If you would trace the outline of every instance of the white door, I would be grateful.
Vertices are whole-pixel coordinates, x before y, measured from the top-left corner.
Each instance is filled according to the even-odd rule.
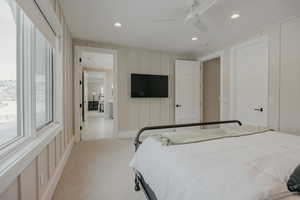
[[[233,52],[233,79],[234,81],[232,86],[234,90],[233,95],[234,118],[241,121],[245,124],[250,124],[254,125],[267,126],[268,122],[268,41],[266,37],[264,37],[259,39],[243,44],[234,48],[232,54]]]
[[[195,123],[200,122],[200,83],[201,85],[200,78],[200,63],[195,61],[191,61],[177,60],[175,67],[175,120],[176,124],[189,123]]]

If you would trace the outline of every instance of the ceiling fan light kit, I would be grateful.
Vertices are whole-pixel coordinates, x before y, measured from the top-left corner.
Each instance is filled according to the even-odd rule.
[[[202,32],[206,32],[208,31],[208,27],[207,26],[202,20],[202,15],[205,13],[212,7],[216,4],[217,4],[219,0],[186,0],[188,8],[188,12],[185,18],[185,21],[194,25],[198,30]],[[153,20],[151,21],[161,23],[166,23],[171,22],[178,21],[179,17],[177,18],[164,18]]]
[[[231,18],[232,19],[236,19],[240,17],[240,16],[239,12],[236,11],[232,13]]]

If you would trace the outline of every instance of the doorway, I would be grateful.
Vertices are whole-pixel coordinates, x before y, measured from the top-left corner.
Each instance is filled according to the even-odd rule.
[[[79,61],[77,68],[79,76],[78,93],[75,97],[79,97],[78,100],[80,105],[78,115],[75,116],[75,120],[80,122],[79,140],[94,140],[114,137],[116,132],[116,116],[117,106],[116,87],[114,87],[116,84],[116,57],[115,59],[116,53],[112,50],[106,50],[97,48],[85,47],[75,47],[75,52]]]
[[[113,93],[112,88],[113,90],[112,70],[97,70],[86,67],[84,70],[85,77],[84,98],[84,111],[85,115],[84,122],[84,128],[82,134],[82,140],[91,140],[95,139],[108,138],[113,136]]]
[[[220,57],[218,57],[210,60],[204,61],[202,65],[203,73],[203,121],[219,121],[220,119]]]

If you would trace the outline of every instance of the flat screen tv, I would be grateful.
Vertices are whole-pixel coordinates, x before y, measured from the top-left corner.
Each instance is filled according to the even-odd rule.
[[[158,75],[138,74],[131,74],[131,97],[138,98],[167,98],[168,96],[168,76],[164,75]]]

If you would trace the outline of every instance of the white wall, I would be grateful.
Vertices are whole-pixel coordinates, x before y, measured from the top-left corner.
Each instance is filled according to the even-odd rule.
[[[170,124],[174,123],[174,77],[175,59],[191,58],[189,56],[183,55],[177,55],[174,53],[169,53],[152,50],[108,44],[97,42],[77,40],[73,40],[73,46],[83,46],[117,50],[118,58],[118,102],[118,128],[121,133],[134,135],[138,129],[149,125]],[[169,98],[156,98],[158,99],[145,98],[139,99],[130,97],[130,73],[160,74],[169,75]]]
[[[109,118],[109,102],[113,102],[113,88],[112,90],[113,82],[113,70],[108,70],[106,71],[105,88],[105,97],[104,95],[105,101],[104,109],[105,111],[105,117],[108,118]]]
[[[62,72],[57,78],[62,80],[54,80],[62,84],[63,89],[61,93],[57,98],[57,102],[55,103],[61,104],[61,113],[57,109],[55,113],[62,115],[63,127],[60,127],[53,131],[53,135],[49,135],[46,140],[42,134],[36,138],[33,150],[21,156],[24,157],[13,166],[10,166],[15,170],[6,169],[11,173],[8,173],[7,177],[16,177],[2,193],[0,190],[0,200],[50,200],[55,188],[56,184],[59,180],[61,174],[65,163],[71,151],[73,143],[73,102],[73,89],[72,55],[72,40],[68,29],[62,14],[62,10],[57,0],[51,0],[51,4],[60,22],[63,27],[63,34],[59,44],[59,48],[56,52],[59,66]],[[1,182],[1,189],[4,183],[5,182]]]
[[[106,72],[105,87],[105,97],[107,102],[109,101],[113,101],[113,87],[112,89],[113,85],[113,71],[111,70],[107,70]]]
[[[300,37],[295,35],[300,32],[300,18],[293,18],[291,20],[269,27],[263,32],[249,39],[250,40],[259,37],[263,35],[267,35],[269,42],[269,102],[268,125],[272,129],[296,133],[296,129],[300,134],[300,128],[296,119],[300,118],[300,105],[296,104],[292,99],[294,98],[298,103],[300,100],[300,96],[296,96],[299,94],[300,76],[295,77],[291,79],[288,75],[292,75],[292,70],[295,69],[294,74],[298,74],[298,70],[300,65],[299,55]],[[222,75],[222,82],[223,86],[221,88],[224,98],[222,103],[223,105],[223,111],[224,119],[231,119],[231,111],[230,104],[231,88],[230,84],[231,76],[231,48],[237,44],[233,44],[233,45],[216,52],[221,52],[223,61],[222,62],[223,67],[221,77]],[[217,53],[209,53],[200,57],[200,60],[215,54]],[[294,91],[287,89],[293,85],[297,86]],[[291,131],[289,127],[293,127]]]
[[[282,131],[296,134],[300,135],[300,125],[299,121],[300,117],[300,18],[297,18],[286,23],[281,26],[280,57],[280,87],[279,91],[280,95],[280,122],[279,126]]]

